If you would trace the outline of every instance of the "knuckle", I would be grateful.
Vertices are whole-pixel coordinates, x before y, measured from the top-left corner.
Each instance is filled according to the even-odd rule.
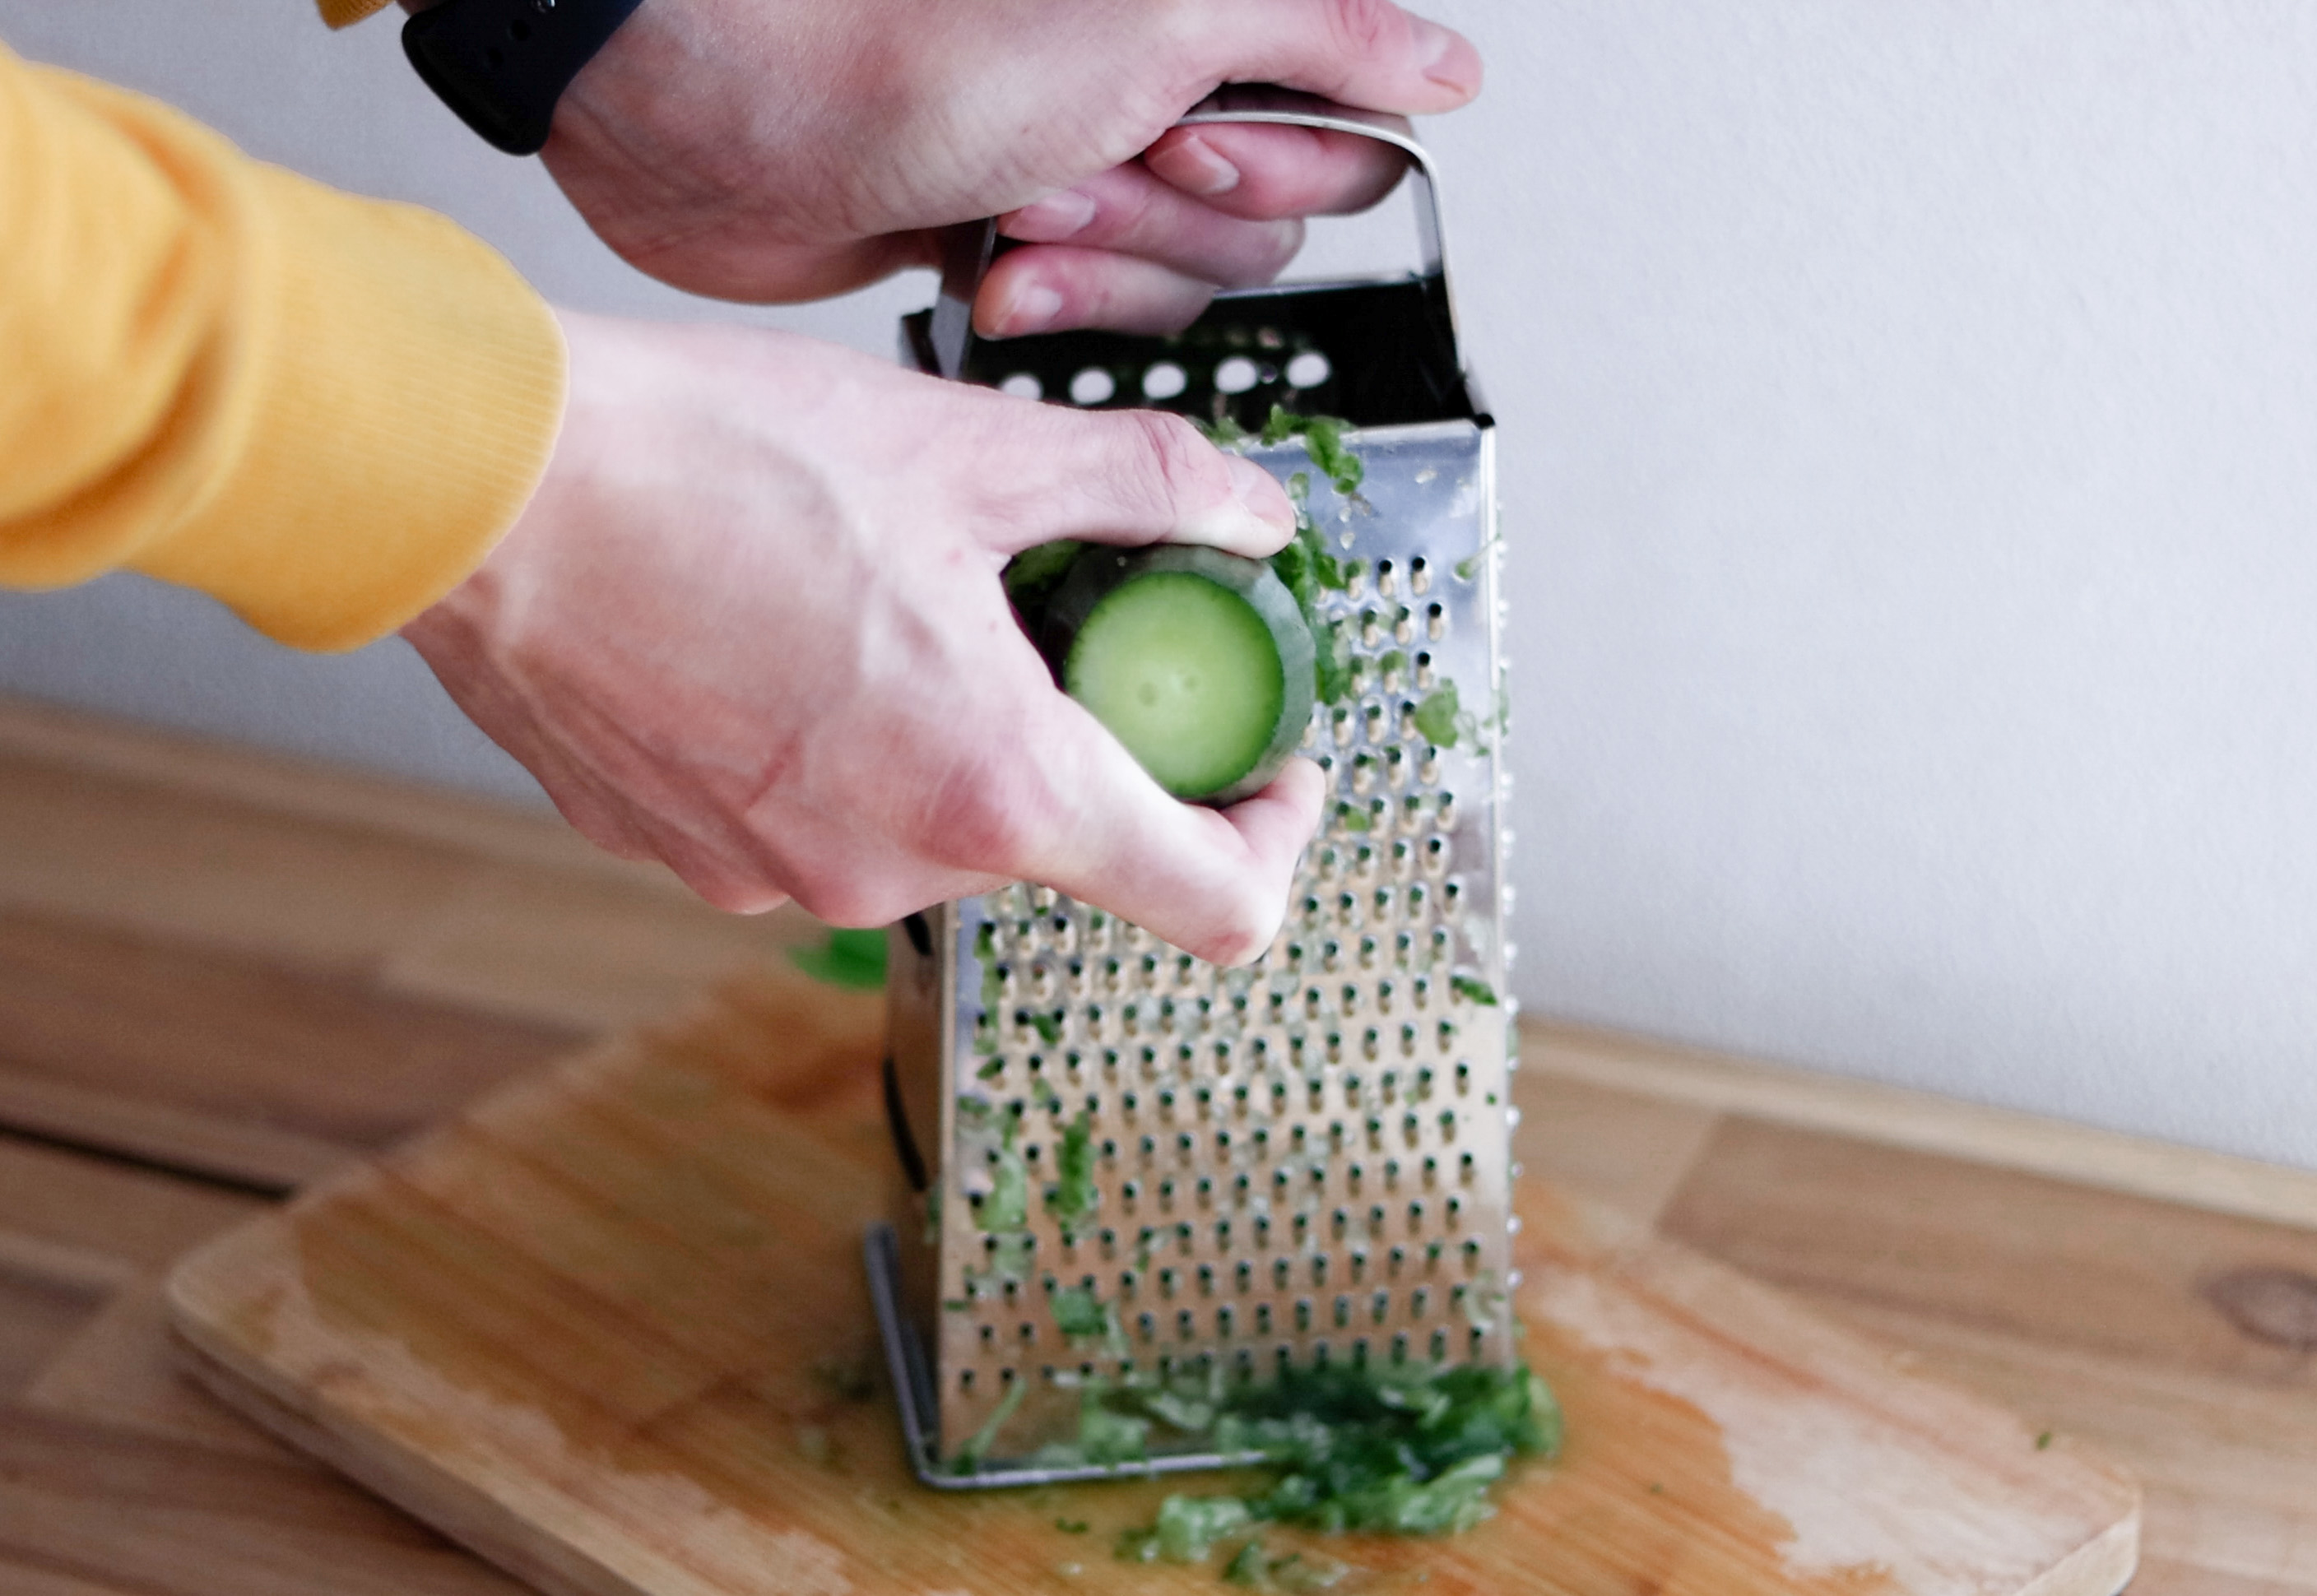
[[[1041,839],[1051,834],[1060,806],[1048,781],[1024,761],[984,756],[967,763],[939,790],[926,834],[936,840],[933,851],[941,863],[961,870],[1016,878],[1031,873]]]
[[[1165,513],[1179,506],[1195,506],[1228,494],[1228,481],[1221,458],[1187,421],[1177,415],[1159,411],[1138,410],[1118,413],[1122,425],[1132,430],[1134,450],[1146,468],[1142,481],[1152,508]]]
[[[792,892],[792,900],[816,919],[828,925],[863,929],[887,923],[888,917],[880,913],[887,896],[873,887],[846,873],[814,871],[808,878],[799,881]]]
[[[1170,56],[1194,56],[1202,53],[1202,47],[1211,46],[1215,30],[1213,0],[1144,0],[1139,9],[1144,26],[1150,30],[1150,39]]]
[[[1226,287],[1252,287],[1271,281],[1293,261],[1302,247],[1305,233],[1304,224],[1296,218],[1271,225],[1263,230],[1259,244]]]
[[[1329,0],[1328,6],[1328,26],[1340,52],[1355,60],[1377,57],[1398,37],[1401,13],[1391,0]]]
[[[1251,917],[1241,917],[1230,923],[1217,927],[1203,939],[1204,946],[1199,956],[1214,964],[1225,967],[1235,967],[1249,963],[1268,948],[1271,939]]]
[[[693,893],[714,908],[730,914],[750,915],[765,912],[784,902],[787,896],[767,884],[725,871],[713,866],[689,861],[670,867]]]

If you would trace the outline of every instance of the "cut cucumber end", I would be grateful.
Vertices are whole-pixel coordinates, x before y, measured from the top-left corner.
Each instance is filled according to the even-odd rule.
[[[1137,550],[1090,548],[1080,553],[1052,598],[1046,618],[1046,650],[1064,690],[1096,717],[1170,794],[1188,800],[1224,806],[1253,794],[1275,778],[1301,741],[1314,701],[1313,645],[1300,608],[1266,563],[1203,548],[1167,546]]]

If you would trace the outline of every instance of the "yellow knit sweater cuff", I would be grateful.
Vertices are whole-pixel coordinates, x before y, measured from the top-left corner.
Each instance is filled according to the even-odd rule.
[[[237,391],[246,405],[233,468],[199,510],[130,557],[131,568],[215,594],[261,631],[294,646],[324,650],[353,647],[394,630],[458,584],[514,522],[544,470],[559,422],[564,393],[564,346],[551,312],[497,254],[441,217],[416,208],[349,197],[273,167],[252,171],[266,224],[260,231],[272,291],[244,300],[249,320]]]
[[[125,567],[210,593],[272,638],[311,650],[351,647],[390,632],[463,580],[514,522],[545,469],[563,411],[564,346],[554,316],[500,256],[444,218],[416,208],[351,197],[257,162],[166,105],[68,74],[25,67],[0,49],[0,587],[53,588]]]
[[[317,0],[320,14],[327,24],[334,29],[344,28],[371,15],[392,4],[392,0]]]

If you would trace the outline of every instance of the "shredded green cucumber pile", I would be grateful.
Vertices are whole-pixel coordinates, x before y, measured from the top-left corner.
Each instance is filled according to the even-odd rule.
[[[1268,1490],[1249,1495],[1170,1496],[1151,1527],[1123,1538],[1121,1554],[1141,1559],[1199,1560],[1216,1541],[1241,1528],[1269,1521],[1330,1533],[1354,1531],[1420,1537],[1463,1530],[1490,1515],[1489,1490],[1515,1457],[1549,1457],[1559,1448],[1563,1421],[1546,1383],[1527,1369],[1382,1365],[1365,1368],[1337,1366],[1293,1371],[1268,1384],[1233,1391],[1218,1402],[1212,1436],[1221,1451],[1259,1451],[1275,1476]]]
[[[1429,1537],[1468,1529],[1490,1514],[1490,1490],[1516,1457],[1550,1458],[1561,1445],[1562,1415],[1547,1385],[1529,1369],[1417,1364],[1299,1369],[1257,1386],[1186,1376],[1167,1383],[1089,1383],[1083,1388],[1078,1440],[1041,1449],[1034,1460],[1043,1466],[1131,1465],[1147,1458],[1154,1433],[1231,1453],[1258,1453],[1268,1483],[1240,1493],[1170,1494],[1150,1523],[1120,1534],[1114,1550],[1123,1561],[1200,1563],[1224,1548],[1221,1573],[1230,1582],[1268,1590],[1323,1589],[1343,1565],[1299,1553],[1274,1558],[1261,1538],[1266,1525],[1320,1531]],[[1055,1306],[1065,1333],[1093,1339],[1116,1336],[1107,1306],[1087,1300]]]

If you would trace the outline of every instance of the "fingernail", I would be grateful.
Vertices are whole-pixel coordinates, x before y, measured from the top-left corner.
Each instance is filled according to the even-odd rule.
[[[1271,473],[1253,461],[1236,454],[1225,455],[1231,474],[1234,496],[1239,505],[1275,532],[1292,534],[1296,522],[1293,509],[1284,489]]]
[[[1429,80],[1469,98],[1479,92],[1482,78],[1482,65],[1476,47],[1456,31],[1424,18],[1410,18],[1415,31],[1413,42],[1422,59],[1421,72]]]
[[[1293,534],[1294,513],[1283,489],[1268,472],[1244,458],[1225,452],[1224,458],[1230,478],[1232,498],[1206,510],[1187,514],[1179,522],[1171,540],[1210,547],[1260,558],[1276,551]]]
[[[1015,290],[999,318],[998,336],[1010,336],[1032,334],[1045,330],[1058,318],[1063,305],[1062,296],[1052,288],[1038,283],[1030,283]]]
[[[1007,219],[1003,230],[1011,237],[1026,242],[1045,243],[1059,242],[1077,235],[1094,220],[1098,207],[1091,197],[1074,190],[1066,190],[1043,198],[1018,210]]]
[[[1239,170],[1199,137],[1189,135],[1147,156],[1146,161],[1167,183],[1201,198],[1217,196],[1235,189],[1242,180]]]

